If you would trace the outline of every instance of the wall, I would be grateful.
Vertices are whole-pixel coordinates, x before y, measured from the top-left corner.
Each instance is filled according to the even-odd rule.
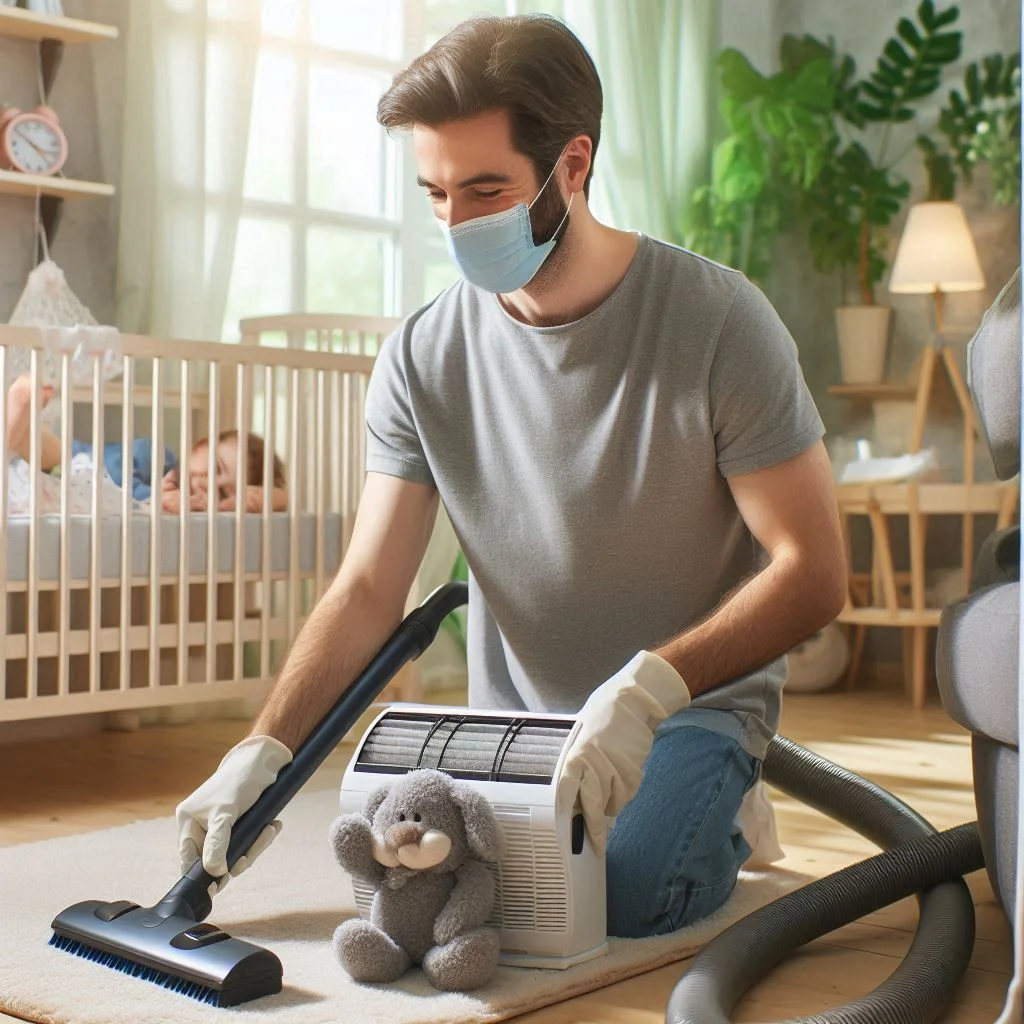
[[[745,0],[721,0],[721,46],[737,46],[764,74],[776,70],[779,39],[786,33],[834,39],[839,50],[854,55],[860,75],[868,74],[901,15],[912,15],[916,4],[910,0],[860,0],[855,4],[816,0],[766,0],[750,6]],[[827,386],[840,380],[833,310],[844,301],[840,277],[816,274],[803,242],[787,241],[779,246],[775,271],[766,289],[800,346],[802,364],[833,440],[844,433],[870,436],[873,426],[870,411],[826,395]],[[947,315],[950,337],[969,337],[984,311],[1020,262],[1019,212],[991,208],[987,178],[982,172],[971,187],[962,187],[957,196],[967,213],[988,283],[987,292],[949,297]],[[964,65],[992,51],[1017,49],[1020,41],[1021,0],[976,0],[960,6],[959,28],[964,34],[963,59],[946,73],[949,86],[961,83]],[[931,334],[930,301],[927,297],[890,295],[885,276],[876,299],[894,309],[889,373],[895,379],[906,378]],[[915,149],[896,168],[912,182],[911,203],[924,198],[925,176]],[[957,428],[951,423],[925,440],[942,445],[956,463]],[[949,91],[946,87],[922,109],[922,125],[929,129]],[[890,259],[894,255],[906,215],[905,209],[890,230]],[[855,294],[846,293],[845,301],[857,301]]]
[[[121,34],[117,40],[65,46],[63,61],[50,97],[69,142],[69,156],[64,172],[67,177],[107,182],[119,187],[122,112],[124,97],[125,38],[130,0],[63,0],[66,15],[118,26]],[[116,197],[66,201],[60,228],[51,256],[65,270],[70,287],[101,323],[111,323],[115,313],[118,206]],[[0,195],[0,322],[7,322],[34,264],[33,228],[35,203],[25,198]],[[36,49],[33,43],[0,37],[0,103],[12,103],[24,109],[39,102],[36,81]]]

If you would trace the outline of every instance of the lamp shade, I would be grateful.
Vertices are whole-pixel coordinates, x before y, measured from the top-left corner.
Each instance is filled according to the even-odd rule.
[[[945,292],[963,292],[985,289],[985,281],[971,233],[962,209],[956,202],[922,202],[911,207],[893,266],[889,287],[892,293],[928,293],[938,289]]]

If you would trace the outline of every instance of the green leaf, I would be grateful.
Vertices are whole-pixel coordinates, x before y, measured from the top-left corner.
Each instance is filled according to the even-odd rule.
[[[724,91],[740,102],[745,102],[757,97],[763,92],[766,80],[742,53],[734,49],[727,49],[722,52],[718,59],[721,83]]]
[[[952,63],[960,58],[962,49],[962,36],[959,32],[934,36],[929,42],[927,52],[928,60],[934,63]]]
[[[930,83],[927,82],[923,83],[919,82],[908,87],[904,94],[904,100],[911,101],[923,98],[930,95],[935,92],[935,87]]]
[[[940,28],[956,22],[959,17],[960,12],[957,7],[952,7],[937,15],[935,22],[935,27]]]
[[[835,100],[835,88],[833,82],[833,67],[830,59],[819,58],[806,63],[786,88],[786,98],[800,105],[814,110],[829,111],[833,109]]]
[[[932,0],[922,0],[918,7],[917,11],[918,17],[923,26],[930,32],[935,30],[938,26],[934,6]]]
[[[891,66],[881,60],[872,75],[872,79],[880,85],[895,88],[899,87],[903,81],[903,75]]]
[[[790,122],[783,110],[777,107],[765,106],[761,112],[761,122],[764,129],[768,134],[776,138],[784,139],[790,131]]]
[[[993,54],[983,58],[982,63],[984,70],[982,86],[982,91],[986,97],[994,98],[1000,95],[1000,85],[1002,76],[1003,60],[1001,54]]]
[[[965,76],[965,85],[970,102],[977,107],[982,101],[982,92],[977,64],[972,63],[967,69]]]
[[[920,48],[923,40],[913,23],[908,18],[904,17],[899,20],[897,28],[899,34],[906,43],[916,50]]]
[[[887,110],[864,102],[859,102],[856,108],[859,114],[867,121],[883,121],[887,119]]]
[[[913,59],[899,43],[896,39],[890,39],[886,44],[884,50],[885,55],[896,65],[906,68],[912,67],[914,63]]]
[[[832,49],[824,43],[812,36],[807,34],[799,38],[791,34],[785,34],[780,44],[780,67],[788,75],[795,76],[807,64],[814,60],[825,59],[831,66],[832,58]]]

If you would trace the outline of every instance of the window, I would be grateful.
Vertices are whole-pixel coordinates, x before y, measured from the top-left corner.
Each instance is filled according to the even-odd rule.
[[[408,139],[390,139],[376,121],[376,103],[396,72],[458,22],[476,13],[508,13],[507,0],[263,0],[240,215],[223,335],[236,340],[241,317],[295,311],[406,315],[448,285],[457,277],[425,198],[415,185]]]

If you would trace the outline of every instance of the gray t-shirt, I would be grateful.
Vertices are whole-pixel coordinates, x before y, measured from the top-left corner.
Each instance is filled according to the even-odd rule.
[[[823,435],[823,425],[803,379],[795,343],[768,301],[741,273],[641,234],[635,256],[620,284],[598,308],[571,325],[531,328],[508,316],[495,296],[461,280],[407,320],[383,345],[366,394],[367,470],[436,485],[471,569],[468,632],[469,704],[474,707],[575,713],[594,689],[642,649],[651,649],[704,618],[766,561],[740,515],[725,478],[762,469],[800,454]],[[761,757],[777,727],[786,662],[780,659],[694,699],[699,723],[735,737],[754,756]]]

